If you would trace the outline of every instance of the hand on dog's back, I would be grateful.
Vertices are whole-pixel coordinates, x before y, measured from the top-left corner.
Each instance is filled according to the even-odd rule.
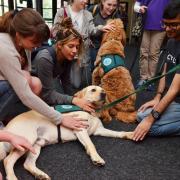
[[[62,119],[61,125],[63,125],[65,127],[70,129],[79,131],[85,128],[88,128],[89,124],[88,126],[88,122],[81,118],[78,118],[77,115],[71,115],[66,116],[63,116]]]

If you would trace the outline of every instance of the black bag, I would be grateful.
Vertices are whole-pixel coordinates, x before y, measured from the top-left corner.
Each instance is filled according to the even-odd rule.
[[[138,14],[136,18],[136,21],[134,27],[132,29],[132,36],[137,37],[141,37],[143,30],[143,15],[139,13]]]
[[[141,37],[143,33],[144,27],[144,23],[146,18],[147,12],[143,13],[145,14],[137,13],[137,15],[134,27],[132,29],[132,36],[137,37]],[[154,0],[147,0],[142,4],[146,6],[147,6]]]

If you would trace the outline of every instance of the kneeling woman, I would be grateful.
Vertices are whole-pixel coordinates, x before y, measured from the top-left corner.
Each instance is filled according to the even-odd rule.
[[[40,79],[42,83],[42,91],[41,96],[44,101],[51,105],[62,104],[74,104],[88,111],[93,111],[93,105],[86,100],[71,96],[70,95],[74,94],[73,88],[70,82],[70,71],[72,62],[75,60],[75,56],[77,56],[81,49],[82,41],[81,35],[74,29],[70,18],[65,18],[59,26],[58,31],[56,35],[56,42],[54,46],[42,50],[38,52],[33,61],[34,69],[35,69],[35,73]],[[54,84],[54,79],[58,79],[58,83],[60,84],[63,93],[58,92]]]

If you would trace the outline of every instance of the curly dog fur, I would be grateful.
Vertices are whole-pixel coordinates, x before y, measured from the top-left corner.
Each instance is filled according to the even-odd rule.
[[[95,85],[100,85],[105,91],[107,95],[107,103],[113,102],[113,101],[126,95],[134,91],[134,87],[132,81],[129,71],[125,67],[121,66],[115,68],[111,70],[105,74],[103,69],[101,66],[101,56],[107,55],[110,54],[115,54],[120,56],[125,59],[124,48],[126,41],[125,31],[124,30],[122,21],[119,19],[115,19],[107,22],[108,23],[112,21],[114,22],[116,29],[115,31],[111,31],[107,33],[104,34],[103,37],[102,43],[97,55],[95,63],[96,68],[94,69],[92,77],[92,83]],[[112,118],[128,123],[133,122],[135,122],[136,118],[135,104],[136,96],[134,95],[128,98],[122,102],[107,110],[103,110],[101,117],[106,121],[111,121]]]

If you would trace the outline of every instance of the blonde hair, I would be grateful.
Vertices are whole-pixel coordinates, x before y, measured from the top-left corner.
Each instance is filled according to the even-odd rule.
[[[59,42],[63,44],[65,44],[74,39],[79,39],[80,45],[79,54],[81,53],[82,49],[83,42],[82,37],[79,32],[75,29],[73,27],[72,21],[70,17],[67,17],[63,19],[60,23],[56,23],[55,28],[56,26],[55,30],[57,31],[55,38],[55,41],[56,43]]]

